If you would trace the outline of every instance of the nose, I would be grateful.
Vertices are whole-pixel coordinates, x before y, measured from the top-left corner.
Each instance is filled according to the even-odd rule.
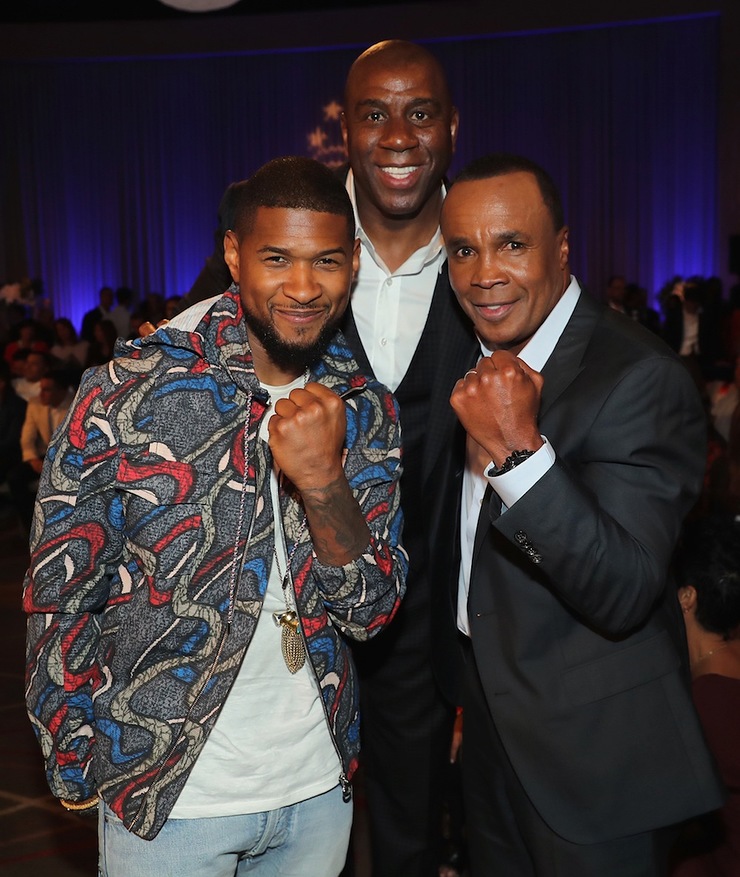
[[[316,299],[322,294],[322,288],[313,266],[309,264],[297,263],[292,266],[289,276],[284,279],[283,290],[287,297],[301,304],[307,304]]]
[[[400,116],[390,116],[384,127],[380,145],[384,148],[399,152],[402,152],[414,148],[418,142],[417,133],[414,125],[406,117]]]
[[[489,289],[506,283],[508,279],[504,270],[501,262],[496,253],[485,250],[479,254],[475,261],[473,270],[471,276],[471,285],[485,289]]]

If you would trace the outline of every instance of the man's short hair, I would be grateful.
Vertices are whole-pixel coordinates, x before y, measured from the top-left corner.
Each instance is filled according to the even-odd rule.
[[[455,178],[454,182],[476,181],[519,172],[528,172],[534,176],[546,207],[552,219],[555,231],[559,231],[565,224],[562,200],[558,189],[548,172],[535,162],[523,156],[511,153],[499,152],[488,154],[475,159],[468,163]]]
[[[40,380],[50,380],[54,385],[58,389],[66,391],[72,387],[73,383],[73,379],[69,369],[60,365],[54,365]]]
[[[240,237],[252,229],[257,210],[261,207],[308,210],[338,215],[346,218],[349,238],[355,238],[355,220],[352,205],[344,184],[334,172],[316,160],[300,156],[285,156],[271,160],[260,168],[248,179],[234,183],[229,188],[229,207],[231,227]]]

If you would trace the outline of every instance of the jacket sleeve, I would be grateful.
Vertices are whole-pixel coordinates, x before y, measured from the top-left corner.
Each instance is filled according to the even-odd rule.
[[[684,365],[670,357],[654,357],[635,365],[615,384],[599,406],[591,423],[578,423],[578,405],[574,403],[571,429],[580,439],[571,444],[566,437],[560,443],[568,449],[561,457],[557,437],[550,438],[559,457],[551,469],[518,501],[493,523],[523,554],[532,574],[537,576],[588,623],[607,634],[620,636],[643,623],[664,591],[666,574],[682,522],[700,494],[706,456],[706,423],[699,397]]]
[[[319,594],[334,624],[345,634],[354,639],[365,640],[375,635],[393,618],[405,593],[408,557],[401,543],[402,521],[399,485],[401,473],[401,436],[397,401],[388,391],[373,391],[362,394],[347,401],[347,450],[344,467],[351,488],[360,506],[371,534],[368,546],[359,558],[341,567],[328,566],[312,556],[311,572]],[[301,585],[297,576],[293,582],[299,590]]]
[[[112,473],[116,463],[116,448],[93,382],[83,380],[75,400],[47,452],[39,484],[30,543],[30,565],[24,581],[23,607],[28,616],[27,638],[26,699],[27,710],[46,760],[47,779],[53,795],[75,801],[87,799],[96,792],[90,764],[94,745],[93,692],[106,681],[101,677],[98,649],[102,613],[106,605],[110,573],[120,553],[121,543]]]

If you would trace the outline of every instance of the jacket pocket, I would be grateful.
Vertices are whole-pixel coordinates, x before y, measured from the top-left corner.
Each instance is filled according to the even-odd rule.
[[[668,632],[662,631],[657,635],[566,671],[562,676],[562,680],[566,696],[575,705],[582,705],[615,695],[647,683],[678,670],[681,662]]]

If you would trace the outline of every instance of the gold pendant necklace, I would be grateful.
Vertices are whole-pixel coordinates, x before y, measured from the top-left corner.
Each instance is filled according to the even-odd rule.
[[[296,541],[287,560],[285,573],[281,571],[276,544],[273,549],[275,565],[281,582],[285,604],[285,610],[273,612],[273,619],[276,625],[281,628],[281,649],[286,666],[291,674],[295,674],[305,665],[306,651],[299,625],[299,619],[297,611],[290,606],[288,584],[293,593],[290,565],[304,530],[307,524],[307,519],[305,515]],[[275,541],[277,538],[277,526],[274,530]]]
[[[727,641],[709,651],[699,656],[694,662],[694,666],[699,663],[703,661],[716,653],[730,646],[732,641]]]

